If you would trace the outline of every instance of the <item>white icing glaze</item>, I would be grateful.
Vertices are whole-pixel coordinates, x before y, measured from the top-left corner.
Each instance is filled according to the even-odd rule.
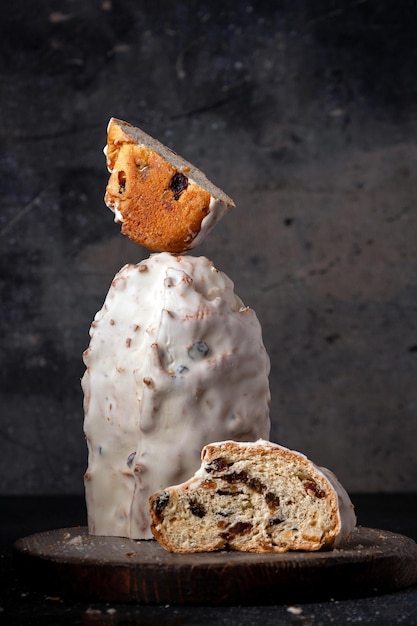
[[[344,540],[348,538],[355,527],[357,522],[353,504],[352,503],[348,494],[335,475],[332,471],[326,468],[316,466],[316,469],[321,472],[328,481],[337,496],[339,521],[339,530],[334,540],[333,547],[339,546]]]
[[[120,203],[116,202],[112,204],[112,209],[114,213],[115,217],[114,218],[115,223],[123,223],[123,216],[119,209],[119,204]]]
[[[226,203],[211,196],[210,201],[208,214],[204,218],[201,223],[200,230],[189,245],[190,250],[201,244],[208,234],[214,227],[217,223],[229,209]]]
[[[333,543],[333,547],[337,547],[346,539],[347,539],[355,527],[357,522],[354,507],[347,492],[332,471],[327,468],[318,466],[308,459],[306,455],[298,451],[289,449],[279,444],[261,438],[256,441],[246,442],[239,442],[241,446],[252,447],[262,445],[269,447],[275,447],[286,451],[311,464],[319,474],[323,476],[336,496],[338,507],[339,527]],[[211,476],[205,471],[204,462],[194,475],[198,478],[203,479]],[[213,446],[223,446],[228,441],[220,441],[209,444]]]
[[[150,538],[148,500],[151,494],[169,485],[187,480],[199,468],[201,449],[209,442],[222,439],[251,440],[269,437],[269,359],[262,342],[261,327],[253,310],[244,306],[234,293],[232,281],[205,257],[177,256],[162,252],[137,265],[126,265],[115,277],[104,304],[92,323],[90,345],[83,355],[87,369],[82,380],[85,412],[84,426],[89,453],[89,461],[85,482],[89,529],[91,534]]]

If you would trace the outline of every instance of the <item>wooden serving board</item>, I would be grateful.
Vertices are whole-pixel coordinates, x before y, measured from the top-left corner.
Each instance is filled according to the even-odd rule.
[[[18,572],[33,586],[50,595],[81,600],[146,604],[270,604],[350,598],[395,591],[417,583],[417,544],[410,538],[389,532],[359,526],[344,546],[333,550],[314,552],[291,552],[283,554],[260,554],[237,552],[196,553],[183,555],[167,552],[154,540],[136,541],[122,538],[90,536],[84,526],[38,533],[18,540],[13,547],[14,560]]]

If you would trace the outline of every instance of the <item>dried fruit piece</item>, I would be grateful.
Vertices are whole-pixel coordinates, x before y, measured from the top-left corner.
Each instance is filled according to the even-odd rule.
[[[188,184],[188,178],[184,174],[177,172],[172,178],[169,185],[169,189],[174,192],[174,200],[178,200],[182,192],[187,188]]]
[[[195,341],[188,350],[188,354],[191,359],[195,361],[199,361],[205,358],[209,352],[209,348],[206,342],[202,341]]]

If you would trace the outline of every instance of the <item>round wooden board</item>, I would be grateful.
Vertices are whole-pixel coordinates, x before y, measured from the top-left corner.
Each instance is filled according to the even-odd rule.
[[[221,552],[184,554],[174,554],[166,551],[155,541],[136,541],[122,538],[90,536],[84,526],[38,533],[18,540],[12,548],[17,572],[33,586],[50,595],[81,600],[146,604],[270,604],[350,598],[394,591],[417,583],[417,544],[408,537],[381,530],[358,527],[344,546],[330,551],[310,552],[290,552],[283,554],[260,554],[237,552]]]

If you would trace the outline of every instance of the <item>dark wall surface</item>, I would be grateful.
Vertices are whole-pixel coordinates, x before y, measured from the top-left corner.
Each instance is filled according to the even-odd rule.
[[[205,171],[238,204],[194,254],[205,254],[234,280],[237,294],[258,313],[271,361],[272,439],[305,452],[315,461],[332,468],[350,491],[413,491],[417,481],[417,139],[417,15],[415,1],[196,1],[72,0],[2,1],[0,8],[0,332],[0,492],[5,493],[80,493],[86,461],[80,379],[84,370],[81,356],[88,343],[88,328],[117,270],[149,255],[121,235],[102,199],[108,175],[102,153],[109,117],[119,117],[143,128]]]

